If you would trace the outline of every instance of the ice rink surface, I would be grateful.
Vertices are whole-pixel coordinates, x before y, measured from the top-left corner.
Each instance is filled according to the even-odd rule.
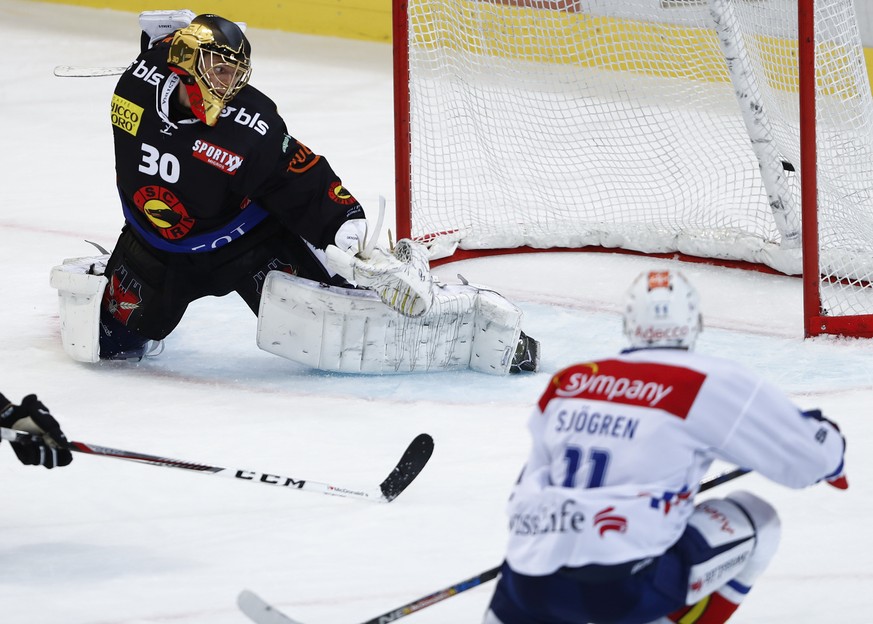
[[[619,310],[624,290],[639,270],[668,263],[612,254],[536,254],[483,259],[444,265],[435,271],[448,282],[458,274],[501,291],[525,310],[524,330],[542,342],[542,371],[505,379],[469,372],[372,377],[317,373],[259,350],[255,343],[256,318],[234,297],[198,301],[166,343],[164,354],[139,364],[80,365],[67,357],[60,346],[56,293],[48,284],[49,270],[66,258],[93,254],[88,239],[111,249],[123,221],[117,202],[108,109],[114,78],[64,79],[52,76],[54,65],[125,66],[138,51],[138,27],[134,14],[6,0],[0,1],[0,34],[10,54],[0,66],[0,123],[3,208],[0,212],[0,300],[1,390],[14,401],[33,391],[48,405],[73,440],[221,466],[246,468],[354,487],[373,487],[384,478],[417,432],[431,433],[437,446],[429,466],[402,496],[388,506],[273,488],[80,454],[68,469],[48,471],[21,466],[6,443],[0,449],[3,501],[0,513],[0,622],[7,624],[242,624],[247,621],[234,605],[239,590],[250,588],[305,624],[355,624],[499,564],[506,536],[504,502],[528,450],[525,420],[552,373],[567,364],[613,354],[622,347]],[[795,492],[751,475],[710,492],[719,496],[740,487],[771,500],[782,516],[784,534],[780,552],[732,621],[741,624],[873,623],[873,539],[869,525],[873,511],[873,342],[827,338],[802,340],[801,285],[798,279],[696,265],[682,267],[701,292],[705,325],[698,350],[741,360],[787,390],[803,408],[819,407],[840,424],[848,439],[848,492],[822,486]],[[255,85],[275,99],[293,135],[326,157],[374,218],[380,193],[394,209],[390,46],[251,29]],[[403,618],[411,624],[477,623],[488,603],[493,582]]]

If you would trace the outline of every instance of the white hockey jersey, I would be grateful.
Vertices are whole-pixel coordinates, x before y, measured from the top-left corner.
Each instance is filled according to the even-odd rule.
[[[571,366],[555,375],[532,415],[529,425],[533,440],[531,455],[509,502],[510,539],[506,559],[513,571],[532,576],[549,575],[564,566],[606,565],[630,562],[662,554],[677,541],[685,529],[699,484],[715,458],[747,468],[788,487],[803,488],[835,474],[842,467],[844,444],[841,433],[828,421],[806,416],[778,389],[735,362],[676,349],[647,349],[625,353],[615,358]]]

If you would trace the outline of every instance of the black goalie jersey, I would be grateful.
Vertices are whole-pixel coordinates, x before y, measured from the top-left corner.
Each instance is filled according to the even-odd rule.
[[[184,253],[209,252],[239,239],[272,214],[287,228],[321,249],[334,242],[335,233],[345,221],[365,216],[359,202],[347,191],[324,157],[317,155],[289,135],[273,101],[249,84],[223,110],[216,126],[210,127],[194,118],[178,101],[179,77],[169,70],[166,60],[170,41],[166,40],[143,52],[122,75],[112,96],[111,111],[116,159],[117,181],[126,220],[145,242],[160,250]]]

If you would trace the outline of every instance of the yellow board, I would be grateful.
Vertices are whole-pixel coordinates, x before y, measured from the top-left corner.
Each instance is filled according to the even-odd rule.
[[[238,0],[183,1],[170,5],[157,3],[153,0],[53,0],[58,3],[135,12],[160,8],[188,8],[196,12],[212,12],[237,21],[244,21],[253,27],[324,36],[329,36],[390,43],[392,38],[392,21],[391,0],[249,0],[243,3]],[[868,75],[873,85],[873,49],[866,48],[864,52]],[[601,35],[607,34],[610,28],[606,23],[588,23],[601,31]],[[669,49],[676,41],[668,36],[662,49]],[[465,0],[458,0],[459,11],[464,12]],[[624,59],[614,59],[620,68]],[[548,54],[547,48],[535,52]],[[563,19],[574,19],[566,13]],[[686,38],[690,31],[685,31]]]
[[[391,0],[248,0],[244,3],[237,0],[173,0],[169,2],[165,0],[52,0],[57,3],[87,7],[111,9],[138,13],[145,10],[168,9],[189,9],[197,13],[215,13],[232,20],[244,22],[253,27],[324,36],[331,36],[389,43],[391,39]]]

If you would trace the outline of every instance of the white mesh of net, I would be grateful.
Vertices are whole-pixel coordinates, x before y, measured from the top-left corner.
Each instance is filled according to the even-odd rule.
[[[692,0],[502,0],[409,0],[412,236],[449,231],[466,249],[605,246],[648,252],[672,252],[761,263],[793,275],[801,272],[800,250],[790,248],[776,223],[710,11],[715,2]],[[831,314],[873,313],[866,284],[873,276],[873,150],[871,138],[873,107],[852,0],[818,0],[816,12],[818,83],[817,140],[821,266],[826,281],[824,308]],[[799,206],[800,170],[796,0],[718,0],[728,8],[752,69],[778,157],[790,163],[797,172],[779,170],[789,190],[786,200]]]

